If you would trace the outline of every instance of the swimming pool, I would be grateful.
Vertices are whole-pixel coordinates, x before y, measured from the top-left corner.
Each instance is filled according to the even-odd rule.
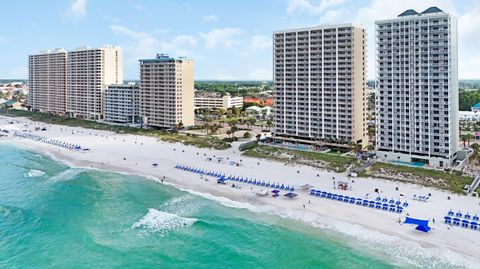
[[[421,167],[425,166],[425,163],[419,162],[409,162],[397,161],[393,161],[393,163],[405,165],[417,167]]]

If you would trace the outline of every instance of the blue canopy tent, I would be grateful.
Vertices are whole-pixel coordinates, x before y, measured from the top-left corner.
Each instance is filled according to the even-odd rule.
[[[284,195],[284,196],[292,199],[296,197],[298,195],[295,193],[290,192]]]
[[[404,222],[406,224],[418,225],[417,226],[415,229],[420,231],[428,233],[431,229],[428,225],[429,220],[423,220],[407,217],[406,218]]]

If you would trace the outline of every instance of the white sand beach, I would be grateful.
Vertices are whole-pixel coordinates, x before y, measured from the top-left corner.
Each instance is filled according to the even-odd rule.
[[[480,215],[480,198],[461,196],[443,191],[373,178],[354,178],[354,183],[348,179],[346,174],[335,173],[304,166],[287,166],[281,163],[241,156],[236,147],[222,151],[196,148],[191,146],[163,142],[151,137],[117,134],[111,132],[44,124],[30,121],[29,119],[0,117],[0,129],[12,130],[9,135],[0,140],[49,154],[72,165],[142,175],[209,198],[213,198],[231,206],[241,206],[259,212],[276,214],[309,223],[319,228],[327,227],[367,241],[369,237],[380,237],[395,250],[395,245],[402,244],[409,246],[414,251],[429,251],[434,255],[444,255],[448,260],[450,253],[461,253],[460,258],[454,257],[454,262],[464,267],[480,262],[480,231],[450,226],[443,223],[443,218],[449,210]],[[173,168],[177,163],[237,176],[253,178],[295,186],[298,197],[292,199],[282,196],[274,198],[270,195],[264,197],[254,194],[262,189],[270,191],[273,189],[234,182],[241,189],[232,187],[232,182],[227,181],[225,185],[217,184],[216,179]],[[300,190],[299,185],[312,184],[315,189],[362,198],[369,194],[369,199],[374,199],[379,195],[373,192],[378,188],[380,192],[380,196],[408,202],[409,206],[401,214],[310,196],[309,192]],[[13,137],[14,130],[34,134],[65,142],[77,144],[89,151],[75,151],[25,138]],[[417,231],[413,225],[399,224],[399,218],[405,218],[408,214],[413,218],[429,219],[432,229],[428,234]],[[348,181],[352,190],[342,190],[334,189],[333,180]],[[429,202],[413,201],[413,195],[426,196],[431,193]],[[47,131],[35,131],[35,127],[46,127]],[[230,165],[231,161],[243,164],[239,166]]]

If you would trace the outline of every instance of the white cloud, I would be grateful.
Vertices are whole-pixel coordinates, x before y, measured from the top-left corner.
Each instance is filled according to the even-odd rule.
[[[138,11],[143,11],[147,8],[145,6],[137,3],[133,4],[133,7]]]
[[[255,35],[254,35],[250,38],[248,48],[249,51],[254,52],[261,51],[267,49],[272,48],[272,41],[271,37],[263,35],[257,35],[259,34]]]
[[[206,47],[212,49],[221,46],[229,47],[233,47],[239,44],[241,42],[237,39],[243,34],[243,30],[236,28],[223,28],[221,29],[214,29],[206,33],[199,33],[200,37],[204,39]]]
[[[10,70],[8,74],[8,78],[15,79],[21,79],[28,78],[28,70],[26,66],[21,66],[14,68]]]
[[[204,21],[211,22],[217,22],[219,20],[218,16],[211,14],[213,15],[204,16],[203,19]]]
[[[292,15],[297,12],[302,12],[312,14],[320,14],[324,12],[328,9],[342,4],[346,1],[344,0],[321,0],[320,3],[316,4],[317,5],[311,3],[311,0],[289,0],[287,10],[288,15]]]
[[[83,17],[86,15],[87,9],[87,0],[73,0],[71,3],[71,4],[68,11],[67,10],[67,15],[73,16],[79,18],[79,17]]]
[[[259,68],[257,69],[255,69],[249,74],[249,78],[253,80],[272,80],[272,71],[271,69]]]
[[[188,56],[193,57],[192,52],[188,49],[197,46],[197,41],[194,37],[187,35],[180,35],[175,37],[168,42],[161,42],[148,33],[135,31],[126,27],[119,25],[111,25],[110,28],[114,33],[124,35],[129,37],[132,39],[123,46],[128,57],[128,61],[131,63],[135,62],[142,58],[148,58],[152,57],[157,53],[164,53],[171,54],[174,56]]]

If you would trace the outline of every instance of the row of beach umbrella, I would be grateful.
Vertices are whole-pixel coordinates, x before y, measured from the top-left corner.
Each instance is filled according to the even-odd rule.
[[[467,220],[473,219],[471,220],[479,222],[479,216],[475,214],[473,217],[468,213],[468,212],[463,215],[461,211],[453,212],[453,210],[450,210],[447,215],[453,217],[462,218],[462,217]]]
[[[263,180],[252,179],[235,176],[229,176],[227,177],[221,177],[220,180],[227,181],[225,180],[235,181],[241,183],[251,184],[253,185],[282,190],[293,192],[295,189],[293,186],[281,184],[279,183],[271,182]]]
[[[353,204],[366,207],[378,209],[391,212],[402,213],[404,208],[400,206],[393,204],[383,203],[380,201],[376,201],[353,197],[336,194],[323,191],[319,190],[314,190],[310,190],[310,195],[312,196],[329,199],[350,204]]]
[[[471,216],[468,212],[464,214],[460,211],[455,212],[451,209],[444,218],[445,225],[446,224],[462,227],[467,229],[469,228],[473,230],[480,230],[480,223],[479,219],[480,219],[478,215]]]
[[[295,190],[294,186],[286,185],[274,182],[269,182],[264,180],[260,180],[243,177],[235,176],[231,175],[227,176],[221,173],[204,169],[197,168],[184,165],[177,164],[174,168],[186,171],[208,176],[217,177],[220,184],[228,180],[237,182],[242,183],[254,185],[268,188],[277,189],[292,192]]]
[[[185,171],[195,173],[202,175],[216,177],[220,178],[220,177],[225,175],[218,172],[197,168],[178,164],[178,165],[175,166],[176,169],[184,170]]]
[[[398,206],[408,207],[409,203],[406,201],[403,202],[403,206],[402,203],[400,200],[396,200],[396,202],[392,197],[391,199],[387,199],[387,197],[382,198],[379,196],[374,200],[377,202],[387,203],[390,204],[394,204]]]
[[[15,131],[14,136],[33,140],[53,145],[57,146],[71,150],[82,150],[81,146],[70,143],[64,142],[59,140],[49,139],[46,137],[34,134],[16,132]]]

